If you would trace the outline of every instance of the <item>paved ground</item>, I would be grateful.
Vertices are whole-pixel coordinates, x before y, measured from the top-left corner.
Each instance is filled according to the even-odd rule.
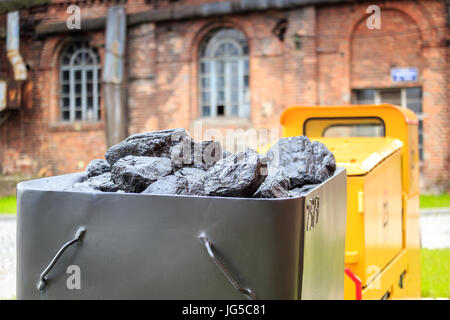
[[[446,209],[425,210],[421,211],[420,220],[421,237],[421,241],[422,247],[427,248],[433,249],[446,248],[450,248],[450,208],[444,208]]]
[[[0,299],[9,299],[15,297],[16,253],[16,220],[14,216],[6,216],[0,215]],[[442,210],[431,210],[422,212],[420,217],[421,231],[421,237],[422,247],[434,249],[439,248],[450,248],[450,208]]]

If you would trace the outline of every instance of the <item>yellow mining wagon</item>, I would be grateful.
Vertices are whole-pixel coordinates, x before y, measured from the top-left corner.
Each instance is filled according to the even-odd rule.
[[[346,275],[345,280],[345,299],[393,299],[409,297],[420,297],[419,185],[418,122],[414,113],[405,108],[384,104],[379,105],[326,106],[310,107],[291,107],[282,114],[281,119],[284,137],[303,135],[323,143],[334,153],[338,166],[347,168],[347,216],[345,258]]]

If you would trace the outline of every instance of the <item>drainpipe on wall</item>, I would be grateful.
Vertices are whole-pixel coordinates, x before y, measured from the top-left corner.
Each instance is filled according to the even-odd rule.
[[[7,95],[7,86],[6,81],[2,80],[0,80],[0,126],[2,122],[1,120],[2,118],[1,112],[5,109],[6,109]]]
[[[115,6],[109,8],[106,24],[106,35],[105,54],[103,74],[103,86],[105,113],[105,123],[106,141],[108,147],[118,143],[127,137],[127,118],[125,102],[125,95],[123,83],[124,55],[126,28],[126,18],[124,7]]]
[[[27,76],[27,70],[24,62],[19,50],[20,37],[19,18],[19,11],[15,11],[7,13],[7,46],[6,44],[7,52],[7,57],[13,68],[15,80],[26,80]]]

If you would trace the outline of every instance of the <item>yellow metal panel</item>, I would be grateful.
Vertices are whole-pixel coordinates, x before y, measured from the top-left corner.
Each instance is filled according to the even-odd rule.
[[[405,270],[408,258],[405,250],[402,250],[399,255],[397,255],[395,259],[389,263],[384,270],[375,277],[368,286],[363,289],[362,294],[362,300],[371,300],[380,299],[388,293],[388,299],[397,299],[408,296],[406,289],[406,283],[412,275],[406,271],[404,279],[405,282],[403,290],[399,285],[400,277]]]
[[[396,151],[402,148],[403,144],[400,140],[392,138],[372,138],[352,137],[350,138],[310,138],[313,140],[321,142],[327,146],[333,153],[337,162],[337,166],[346,167],[348,175],[364,175],[370,171],[379,163]]]
[[[344,281],[344,300],[355,300],[356,298],[355,284],[352,281],[348,276],[345,276]]]
[[[364,178],[357,176],[349,176],[347,180],[347,218],[346,233],[345,256],[345,267],[350,269],[354,274],[361,278],[360,276],[365,273],[364,256],[365,249],[364,228],[364,216],[359,212],[358,197],[359,193],[363,191]],[[344,299],[355,299],[355,285],[346,275],[344,283]]]
[[[403,238],[402,233],[402,210],[401,167],[401,152],[397,151],[365,176],[348,176],[347,205],[346,254],[345,259],[346,267],[361,279],[363,286],[367,286],[373,278],[377,277],[396,256],[402,249]],[[346,279],[344,286],[344,299],[351,299],[354,295],[354,284]],[[363,197],[363,205],[360,204],[361,193]],[[360,211],[363,206],[363,212]]]
[[[361,213],[361,215],[364,211],[364,192],[362,191],[358,191],[358,213]]]
[[[419,215],[419,195],[406,200],[406,211],[408,212],[404,217],[406,224],[406,246],[396,258],[386,266],[382,272],[375,278],[370,283],[363,291],[363,299],[381,299],[388,291],[391,299],[398,299],[407,297],[414,298],[420,298],[421,294],[420,259]],[[400,287],[400,278],[403,273],[403,288]],[[349,294],[345,299],[350,299],[353,297]]]
[[[365,257],[366,273],[360,276],[364,286],[390,262],[402,250],[402,195],[401,172],[401,153],[398,151],[378,166],[371,172],[365,176],[364,183],[364,200],[365,204],[364,219],[365,249]]]

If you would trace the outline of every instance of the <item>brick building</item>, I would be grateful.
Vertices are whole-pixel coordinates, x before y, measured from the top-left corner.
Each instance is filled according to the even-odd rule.
[[[421,120],[422,187],[431,191],[448,188],[450,155],[449,96],[449,1],[441,0],[390,1],[246,0],[213,1],[203,0],[90,0],[68,1],[64,0],[2,1],[0,5],[0,79],[13,84],[13,69],[7,59],[5,43],[6,21],[5,11],[20,10],[20,51],[28,70],[26,91],[31,92],[16,108],[8,107],[0,113],[0,169],[3,174],[22,172],[56,174],[78,171],[94,158],[102,157],[105,149],[101,76],[105,48],[105,24],[108,7],[119,4],[125,7],[127,16],[125,83],[129,133],[177,127],[183,127],[192,130],[195,120],[202,119],[204,128],[274,128],[279,126],[279,116],[284,109],[292,105],[328,105],[389,102],[414,110]],[[81,29],[69,30],[66,23],[68,5],[80,7]],[[381,8],[381,29],[368,29],[367,20],[372,14],[366,11],[371,4]],[[392,73],[395,68],[409,68],[414,76],[407,81],[396,81]]]

